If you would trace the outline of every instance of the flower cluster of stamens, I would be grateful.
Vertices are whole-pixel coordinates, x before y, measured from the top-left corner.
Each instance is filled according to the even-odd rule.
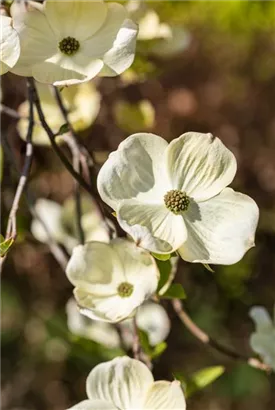
[[[117,289],[119,296],[124,298],[125,297],[130,297],[132,295],[134,288],[135,287],[131,284],[127,282],[122,282],[118,287]]]
[[[63,39],[63,40],[59,42],[59,48],[61,52],[67,55],[71,55],[75,54],[78,50],[80,46],[79,41],[72,37],[67,37]]]
[[[187,210],[190,203],[190,199],[189,198],[186,194],[185,192],[178,190],[170,190],[165,194],[164,198],[164,202],[166,206],[169,210],[175,214],[179,214]]]

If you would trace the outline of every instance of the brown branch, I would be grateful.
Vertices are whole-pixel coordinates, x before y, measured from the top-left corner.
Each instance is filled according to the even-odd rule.
[[[40,222],[44,229],[48,238],[47,244],[49,247],[52,254],[63,270],[65,270],[68,262],[68,258],[67,256],[61,247],[51,235],[48,228],[44,222],[37,213],[34,205],[35,201],[32,194],[26,185],[25,187],[24,193],[28,207],[32,216]],[[10,164],[11,170],[12,168],[19,177],[20,175],[20,171],[16,163],[16,159],[8,142],[4,135],[1,134],[1,139],[3,142],[3,147],[5,154],[5,159],[7,159]],[[4,261],[3,257],[0,266],[0,272]]]
[[[184,310],[181,301],[178,299],[173,299],[172,304],[175,311],[179,318],[189,331],[201,342],[211,347],[220,353],[224,354],[232,359],[244,361],[251,366],[270,373],[271,368],[256,358],[252,358],[248,356],[235,351],[223,345],[219,342],[213,339],[206,333],[195,324],[189,316]]]
[[[138,360],[140,360],[141,353],[141,349],[139,337],[139,331],[136,320],[136,318],[134,315],[133,322],[133,346],[132,344],[133,357]]]
[[[34,205],[35,201],[32,194],[27,186],[25,186],[24,194],[26,199],[27,204],[32,215],[35,218],[41,223],[48,237],[48,241],[47,243],[49,247],[52,254],[58,263],[59,263],[64,271],[68,262],[68,258],[62,248],[55,240],[51,235],[45,223],[36,212]],[[11,148],[5,135],[2,135],[2,139],[1,142],[4,150],[5,156],[10,164],[12,170],[20,177],[20,171],[16,162],[15,156]]]
[[[6,239],[11,237],[15,239],[17,234],[16,216],[18,209],[21,197],[25,187],[30,172],[33,154],[32,136],[33,132],[34,124],[34,90],[31,82],[28,78],[27,83],[28,88],[29,110],[29,121],[27,134],[26,139],[26,150],[24,163],[23,167],[13,202],[8,219],[8,223],[6,231]]]
[[[75,166],[79,167],[81,166],[87,178],[89,178],[93,197],[96,201],[98,208],[104,221],[106,217],[106,213],[109,214],[109,210],[105,203],[102,200],[97,190],[97,186],[96,182],[97,176],[95,173],[95,169],[94,167],[95,161],[92,155],[82,143],[80,143],[78,136],[75,131],[69,119],[69,114],[65,106],[60,92],[57,87],[53,87],[54,92],[57,103],[61,112],[70,132],[70,133],[62,137],[67,143],[71,151],[72,155],[76,162]],[[105,220],[106,229],[108,230],[110,238],[112,238],[112,231],[109,224]],[[80,220],[78,214],[78,224],[80,229]],[[80,201],[79,200],[76,196],[76,201]],[[77,186],[76,191],[77,193]]]
[[[64,165],[71,174],[86,191],[92,196],[91,188],[78,172],[76,172],[71,164],[63,152],[58,145],[55,140],[55,135],[49,126],[45,118],[42,108],[38,93],[33,79],[31,77],[30,81],[33,87],[34,91],[33,101],[34,101],[41,124],[48,136],[52,145],[53,149]]]

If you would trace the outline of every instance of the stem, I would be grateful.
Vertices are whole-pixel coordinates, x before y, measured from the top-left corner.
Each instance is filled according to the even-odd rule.
[[[239,353],[223,345],[217,341],[213,339],[206,333],[196,325],[184,310],[181,301],[178,299],[173,299],[172,304],[175,311],[179,318],[189,331],[201,342],[211,347],[217,351],[233,359],[238,360],[243,360],[251,366],[270,373],[270,367],[263,363],[259,360]]]
[[[84,172],[87,178],[89,178],[93,197],[98,201],[96,201],[100,214],[101,212],[102,219],[105,220],[105,211],[107,208],[105,204],[102,200],[98,193],[96,186],[96,182],[97,176],[94,171],[95,171],[94,167],[95,161],[93,157],[89,152],[85,146],[80,142],[76,133],[69,119],[68,112],[65,106],[60,92],[57,87],[53,87],[53,89],[57,103],[65,121],[69,128],[70,134],[66,134],[63,138],[69,146],[72,153],[73,158],[78,157],[79,161]],[[112,231],[110,228],[109,224],[105,222],[106,228],[109,232],[110,240],[112,237]],[[78,216],[78,220],[79,232],[80,230],[80,220]],[[79,174],[79,169],[77,169],[77,170]],[[75,201],[78,201],[77,197]],[[109,214],[109,208],[108,211]]]
[[[136,317],[134,315],[133,322],[133,345],[132,347],[133,355],[136,360],[140,360],[141,349],[139,337],[138,328],[136,321]]]
[[[91,188],[81,176],[78,172],[76,172],[71,164],[63,152],[58,145],[55,140],[55,134],[53,133],[46,120],[42,109],[41,104],[35,84],[33,78],[28,81],[30,81],[33,87],[34,91],[33,101],[34,101],[41,124],[48,136],[55,152],[62,162],[67,169],[84,189],[92,196]]]
[[[31,82],[28,78],[27,83],[28,88],[29,110],[29,121],[27,134],[26,139],[26,150],[24,163],[23,167],[13,202],[9,216],[8,221],[6,233],[6,239],[11,237],[16,238],[17,232],[16,216],[18,209],[20,200],[26,184],[30,172],[33,154],[32,136],[33,132],[34,124],[34,90]]]
[[[42,224],[46,233],[48,237],[48,245],[52,254],[64,271],[68,262],[68,258],[67,256],[59,244],[55,240],[51,235],[47,227],[44,222],[35,211],[34,203],[35,201],[30,191],[26,185],[24,192],[26,199],[27,204],[32,215],[35,218]],[[2,139],[1,143],[2,143],[5,154],[5,158],[9,161],[12,171],[13,169],[20,177],[20,172],[18,167],[16,163],[16,159],[6,137],[2,134]]]

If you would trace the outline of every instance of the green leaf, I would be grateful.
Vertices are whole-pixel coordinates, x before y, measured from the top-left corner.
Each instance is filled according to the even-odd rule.
[[[59,136],[69,132],[69,125],[66,123],[62,125],[61,126],[59,130],[55,135],[55,136]]]
[[[193,394],[197,391],[203,389],[213,382],[224,373],[225,369],[223,366],[211,366],[213,367],[208,367],[195,372],[187,382],[186,389],[186,396],[188,397]]]
[[[5,256],[9,249],[12,245],[14,241],[14,239],[13,238],[9,238],[5,240],[3,236],[1,235],[0,252],[0,256],[3,257]]]
[[[184,299],[186,298],[186,294],[181,284],[177,283],[173,283],[166,292],[162,295],[159,297],[166,299]]]
[[[171,258],[171,254],[159,254],[151,252],[152,256],[156,259],[162,261],[166,261],[170,259]]]
[[[140,329],[138,329],[138,333],[140,345],[141,345],[142,349],[145,353],[146,354],[151,357],[152,353],[152,349],[149,342],[148,334],[144,331]]]
[[[215,272],[208,264],[203,264],[203,265],[206,269],[212,273],[216,273]]]
[[[158,290],[156,291],[160,292],[158,291],[163,288],[163,287],[169,279],[172,267],[170,260],[163,261],[157,260],[156,261],[160,274],[160,279],[158,285]]]
[[[151,359],[154,359],[160,356],[167,348],[167,344],[166,342],[162,342],[160,343],[154,347],[154,349],[151,355]]]

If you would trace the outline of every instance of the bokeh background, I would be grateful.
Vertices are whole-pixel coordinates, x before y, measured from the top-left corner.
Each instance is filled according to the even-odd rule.
[[[192,318],[214,338],[243,353],[250,354],[249,337],[254,328],[248,313],[251,306],[263,305],[272,313],[275,296],[275,75],[275,3],[271,1],[156,1],[147,3],[148,8],[156,12],[161,22],[168,24],[173,29],[174,41],[167,48],[167,41],[154,38],[138,41],[136,59],[131,69],[119,78],[103,79],[93,81],[101,99],[98,114],[92,125],[78,133],[88,149],[95,154],[99,166],[124,138],[136,131],[154,132],[170,141],[185,131],[210,132],[218,136],[237,157],[238,171],[232,187],[252,196],[260,207],[261,215],[255,246],[238,264],[229,267],[217,266],[214,275],[202,266],[180,262],[176,280],[182,283],[188,296],[185,305]],[[2,274],[2,408],[8,410],[62,410],[85,398],[85,380],[93,365],[118,355],[120,351],[106,348],[87,339],[75,336],[68,332],[65,305],[72,293],[72,288],[63,271],[51,254],[47,245],[36,240],[30,232],[32,218],[26,202],[23,197],[18,214],[18,238],[7,256]],[[169,303],[164,302],[172,322],[172,330],[168,339],[168,348],[154,364],[154,374],[156,378],[172,379],[172,374],[179,372],[187,376],[201,368],[220,364],[226,367],[225,373],[209,387],[194,394],[188,400],[188,410],[269,410],[275,407],[275,377],[254,369],[243,363],[231,360],[200,344],[189,334],[178,320]],[[36,145],[30,178],[28,186],[35,198],[48,198],[61,204],[73,194],[74,182],[49,146]],[[14,168],[4,152],[2,188],[2,235],[4,233],[18,178]],[[7,73],[2,79],[2,104],[16,110],[26,98],[25,79]],[[17,166],[21,167],[24,159],[25,143],[18,133],[17,119],[2,112],[2,133],[8,140]]]

